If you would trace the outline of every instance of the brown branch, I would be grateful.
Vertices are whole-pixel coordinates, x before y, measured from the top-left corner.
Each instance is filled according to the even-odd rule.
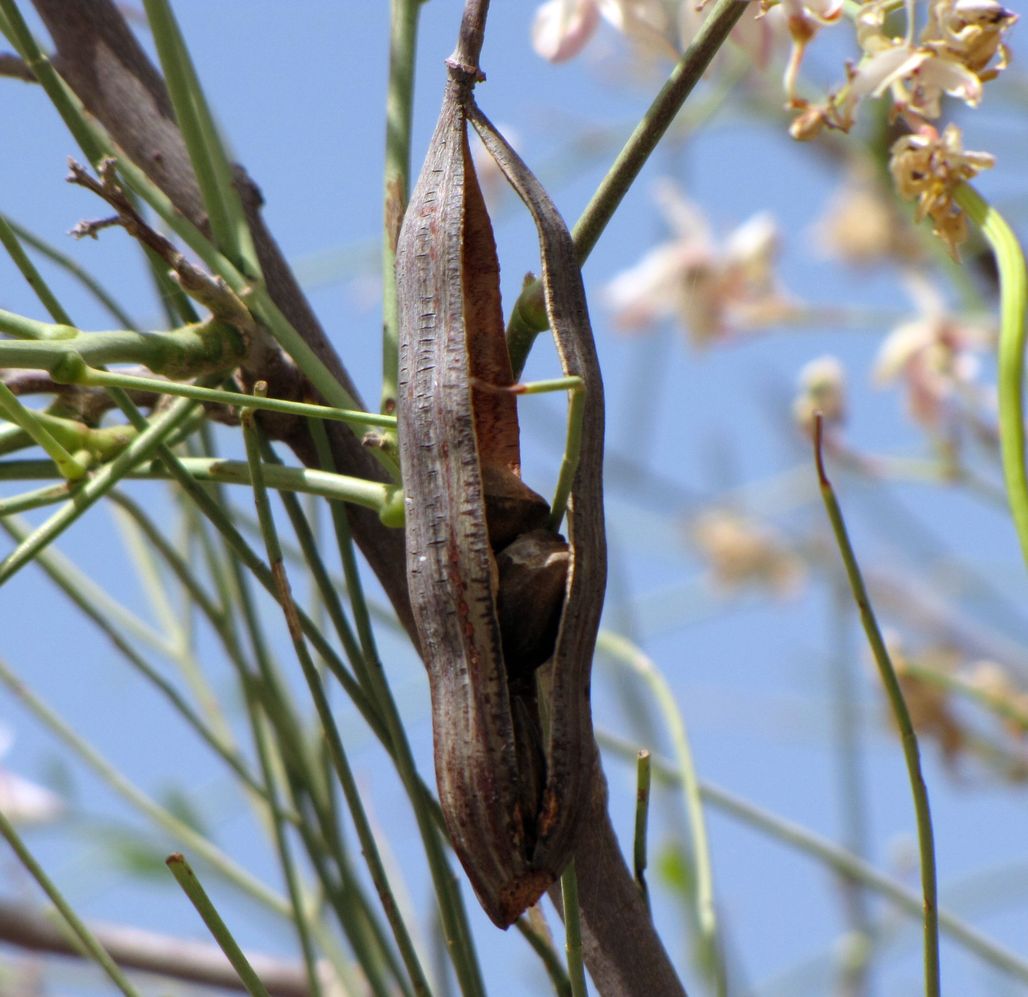
[[[162,80],[112,0],[33,0],[55,46],[55,66],[89,110],[128,157],[142,167],[187,218],[206,231],[208,227],[201,195]],[[359,394],[326,336],[260,214],[262,199],[257,187],[242,168],[237,168],[236,178],[268,291],[282,312],[350,394],[359,399]],[[374,512],[347,505],[354,536],[408,631],[413,634],[406,591],[402,532],[385,527]],[[245,386],[264,379],[273,397],[307,401],[316,395],[293,363],[268,336],[256,336],[242,373]],[[384,470],[351,430],[335,422],[328,427],[338,472],[374,480],[383,480]],[[304,463],[314,467],[318,460],[304,421],[288,417],[261,420],[268,434],[287,443]]]
[[[118,965],[126,969],[135,969],[179,980],[244,992],[245,987],[221,950],[214,944],[198,942],[113,924],[93,923],[89,928]],[[58,924],[53,922],[38,908],[0,897],[0,941],[16,946],[21,949],[82,958],[81,949]],[[247,953],[247,957],[270,993],[278,997],[307,997],[309,990],[305,971],[300,965],[288,963],[257,953]]]

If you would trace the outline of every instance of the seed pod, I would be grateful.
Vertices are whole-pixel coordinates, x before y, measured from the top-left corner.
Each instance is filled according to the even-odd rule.
[[[594,463],[587,472],[580,466],[569,508],[571,546],[545,528],[548,504],[521,481],[517,412],[504,336],[495,241],[468,149],[467,124],[476,72],[452,60],[440,117],[401,229],[396,256],[399,317],[399,445],[404,485],[408,578],[413,612],[430,680],[437,780],[442,811],[456,852],[492,921],[505,928],[557,878],[572,853],[575,823],[591,781],[594,752],[588,695],[589,671],[603,590],[602,503],[598,489],[603,394],[592,352],[583,364],[575,349],[560,348],[568,372],[582,374],[589,396],[586,424],[591,437],[582,454]],[[563,337],[589,336],[580,275],[571,255],[571,295],[578,328]],[[570,238],[561,223],[558,254],[570,252]],[[545,684],[546,718],[540,715],[538,682]],[[577,526],[583,510],[595,519],[590,528]],[[547,301],[563,299],[566,312],[568,294],[549,290]],[[594,605],[584,607],[586,577]],[[554,237],[540,229],[543,243]]]

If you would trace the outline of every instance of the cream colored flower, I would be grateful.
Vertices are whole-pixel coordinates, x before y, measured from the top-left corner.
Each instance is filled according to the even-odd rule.
[[[798,391],[793,403],[793,417],[798,426],[808,434],[812,432],[816,415],[820,413],[826,427],[839,426],[846,418],[846,382],[844,369],[837,357],[825,355],[808,362],[801,370],[798,379]]]
[[[922,35],[922,43],[927,47],[943,51],[974,72],[983,83],[995,77],[1008,63],[1008,54],[1003,42],[1004,35],[1019,18],[994,0],[935,0],[930,4],[928,22]]]
[[[691,530],[693,540],[710,567],[714,581],[725,590],[736,590],[747,585],[754,585],[769,589],[774,595],[783,596],[793,594],[802,582],[805,573],[802,561],[775,531],[737,513],[723,509],[712,509],[698,516]]]
[[[917,133],[901,137],[891,148],[890,167],[898,193],[905,199],[917,199],[917,216],[919,220],[925,217],[932,219],[934,230],[946,243],[954,259],[958,258],[958,246],[966,238],[966,220],[963,212],[952,199],[958,186],[994,164],[994,157],[987,153],[963,150],[961,132],[955,124],[949,124],[941,136],[930,126],[924,126]]]
[[[881,345],[872,373],[877,384],[884,385],[902,380],[906,388],[909,412],[920,425],[934,431],[942,427],[947,409],[956,391],[972,389],[980,369],[978,354],[991,346],[992,334],[986,327],[950,315],[937,291],[924,281],[911,278],[908,287],[918,306],[919,316],[894,328]]]
[[[920,257],[919,244],[908,220],[901,215],[893,193],[869,172],[852,175],[830,200],[820,220],[814,227],[814,236],[821,248],[829,255],[856,267],[895,260],[908,261]]]
[[[781,320],[794,307],[779,288],[772,268],[777,248],[777,230],[770,215],[763,213],[754,216],[734,231],[718,246],[702,213],[668,180],[657,185],[656,198],[675,237],[649,251],[636,265],[614,277],[602,294],[614,314],[614,321],[624,329],[640,329],[671,317],[687,329],[693,341],[701,345],[734,331],[764,327]]]

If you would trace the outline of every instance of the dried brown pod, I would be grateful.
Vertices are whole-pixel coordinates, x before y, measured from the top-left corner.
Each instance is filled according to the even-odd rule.
[[[472,101],[478,69],[452,58],[440,117],[401,229],[396,255],[400,346],[399,439],[405,498],[407,569],[413,612],[430,680],[437,780],[441,806],[454,848],[484,908],[494,922],[505,928],[559,876],[573,852],[577,822],[587,813],[596,757],[589,702],[589,675],[606,580],[601,481],[603,420],[602,386],[593,346],[581,278],[569,232],[542,188]],[[521,481],[518,425],[510,362],[506,350],[499,293],[499,269],[492,229],[471,160],[466,132],[469,119],[531,213],[539,231],[546,305],[565,373],[581,377],[587,394],[581,453],[568,507],[568,541],[545,528],[548,505]]]

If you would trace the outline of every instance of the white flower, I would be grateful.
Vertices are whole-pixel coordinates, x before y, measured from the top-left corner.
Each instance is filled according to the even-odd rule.
[[[990,346],[991,334],[985,327],[950,315],[937,291],[923,280],[913,277],[908,280],[908,289],[918,306],[919,317],[894,327],[882,344],[873,369],[874,380],[881,386],[902,379],[907,390],[908,408],[915,421],[933,431],[942,428],[947,407],[956,391],[972,387],[981,367],[976,354]]]
[[[673,183],[665,180],[657,185],[656,198],[675,237],[650,250],[636,265],[616,276],[606,287],[603,298],[614,313],[614,321],[625,329],[643,328],[672,317],[687,328],[694,342],[704,343],[734,330],[764,327],[781,319],[793,307],[778,287],[772,267],[777,247],[777,231],[771,215],[759,213],[732,232],[719,248],[699,208],[684,198]]]

